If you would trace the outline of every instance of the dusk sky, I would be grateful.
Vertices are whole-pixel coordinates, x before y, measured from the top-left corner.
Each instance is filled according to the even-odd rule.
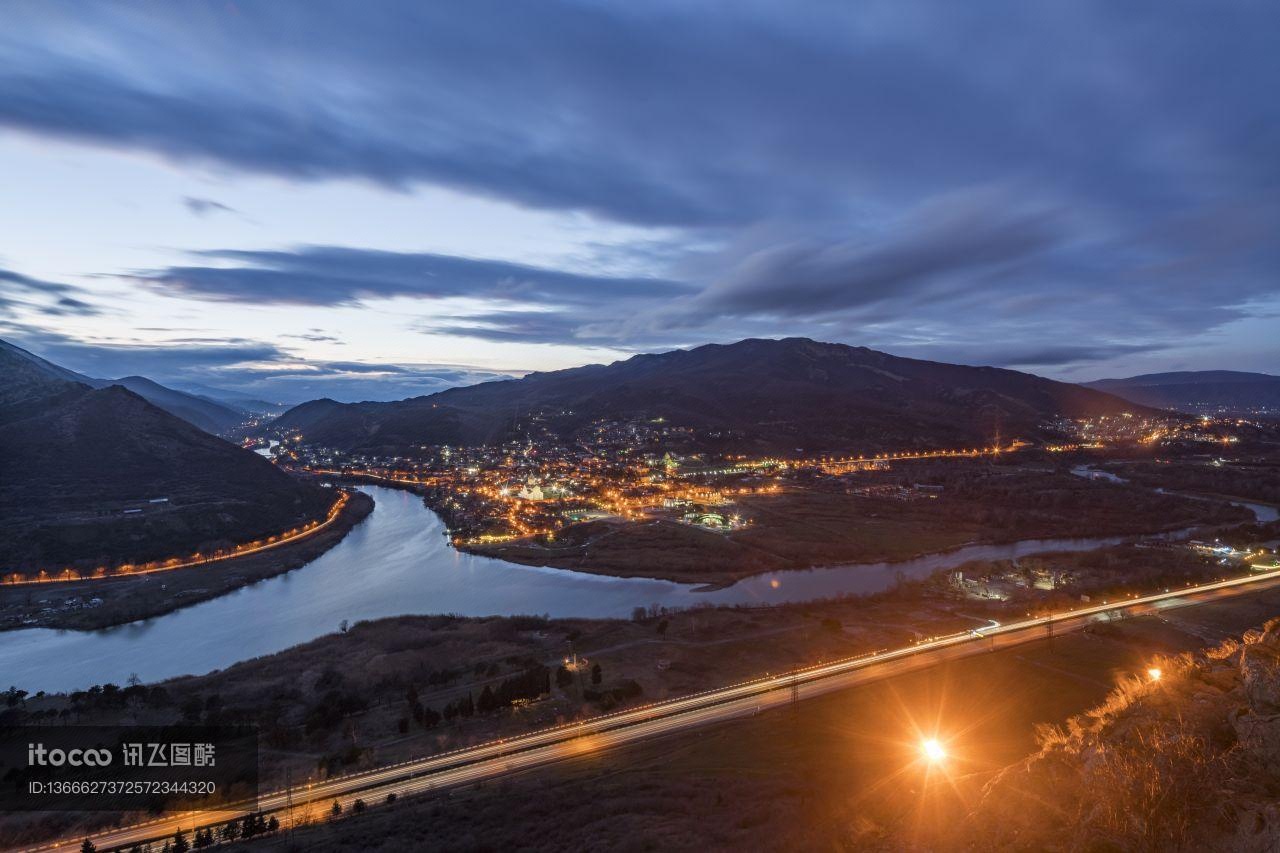
[[[1073,381],[1179,369],[1280,370],[1280,6],[1266,2],[807,2],[356,3],[286,2],[77,3],[8,1],[0,17],[0,337],[98,378],[140,373],[164,382],[233,388],[275,400],[399,398],[510,372],[552,369],[709,342],[802,335],[930,359],[1012,367]]]

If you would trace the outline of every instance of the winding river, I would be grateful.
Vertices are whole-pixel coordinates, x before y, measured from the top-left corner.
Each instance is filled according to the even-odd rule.
[[[1259,523],[1267,523],[1280,520],[1280,507],[1241,500],[1235,500],[1183,491],[1172,491],[1159,487],[1154,489],[1155,493],[1175,495],[1195,500],[1223,502],[1248,509],[1252,512]],[[1081,465],[1070,469],[1073,475],[1093,480],[1103,480],[1119,484],[1124,484],[1130,481],[1111,472],[1100,469],[1092,465]]]
[[[897,563],[858,564],[755,576],[715,591],[699,591],[696,586],[649,579],[623,579],[558,569],[525,566],[457,552],[448,543],[441,520],[411,493],[383,487],[363,486],[376,502],[375,511],[340,543],[303,568],[169,614],[113,628],[88,632],[37,628],[0,633],[0,689],[13,684],[33,692],[77,689],[104,682],[124,683],[132,674],[148,682],[190,673],[202,673],[281,650],[337,630],[340,623],[408,614],[451,613],[470,616],[544,614],[554,617],[627,617],[636,606],[761,605],[883,591],[904,577],[914,579],[976,559],[1008,559],[1046,551],[1081,551],[1116,544],[1130,537],[1022,541],[1004,545],[977,545]]]

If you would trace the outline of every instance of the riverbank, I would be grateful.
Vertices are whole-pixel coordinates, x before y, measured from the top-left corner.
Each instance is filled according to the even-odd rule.
[[[35,627],[84,630],[94,630],[151,618],[220,596],[244,586],[300,568],[334,547],[373,510],[373,498],[355,491],[330,525],[303,539],[259,552],[209,563],[148,574],[125,575],[45,584],[0,585],[0,632]]]

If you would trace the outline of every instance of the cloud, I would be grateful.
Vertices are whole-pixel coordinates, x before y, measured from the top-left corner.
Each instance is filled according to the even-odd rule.
[[[563,310],[542,311],[534,310],[495,310],[477,314],[436,317],[414,324],[417,329],[426,333],[468,337],[499,343],[534,343],[621,346],[635,345],[638,341],[625,339],[610,329],[599,331],[592,329],[598,315],[611,313],[606,305],[582,312]]]
[[[334,335],[327,334],[318,329],[312,329],[307,332],[299,334],[282,334],[281,337],[284,338],[303,340],[311,342],[320,342],[342,344],[346,343]]]
[[[703,316],[709,311],[738,315],[760,313],[788,316],[828,315],[892,300],[934,300],[953,288],[965,286],[979,276],[1014,265],[1054,247],[1063,237],[1060,226],[1048,212],[1011,212],[1012,199],[942,199],[899,224],[886,236],[829,242],[807,240],[774,244],[747,253],[687,306],[677,306],[683,316]]]
[[[182,200],[185,207],[194,215],[201,217],[214,213],[239,213],[235,209],[212,199],[188,196],[184,196]]]
[[[285,1],[249,4],[107,4],[83,6],[72,16],[35,2],[10,9],[0,43],[0,125],[33,133],[153,152],[172,160],[303,180],[364,179],[398,189],[424,184],[452,187],[533,207],[583,211],[622,222],[687,226],[858,217],[925,196],[1013,175],[1135,214],[1202,197],[1206,187],[1272,187],[1277,180],[1273,32],[1280,11],[1247,2],[1162,4],[1157,39],[1146,13],[1102,3],[922,3],[811,4],[799,11],[786,4],[656,4],[550,2],[536,8],[487,0],[447,9],[405,0],[381,4],[377,15],[352,6]]]
[[[34,334],[30,332],[13,336],[22,345],[30,344],[42,357],[81,373],[98,378],[116,378],[128,375],[144,375],[154,378],[189,375],[193,378],[203,372],[217,372],[250,364],[278,362],[286,358],[286,353],[274,345],[262,342],[231,339],[219,342],[173,339],[160,344],[140,343],[89,343],[55,333]]]
[[[0,268],[0,319],[21,310],[33,311],[46,316],[92,316],[102,313],[98,307],[73,295],[83,295],[81,289],[71,285],[38,279],[8,269]]]
[[[193,254],[220,265],[188,265],[141,271],[130,278],[164,293],[221,301],[319,306],[349,305],[370,299],[401,297],[429,299],[468,297],[528,303],[576,303],[606,299],[669,297],[689,292],[689,286],[668,280],[590,275],[499,261],[429,253],[404,253],[332,246],[311,246],[288,251],[211,250]]]
[[[175,338],[160,342],[87,342],[41,328],[7,323],[5,337],[47,360],[94,378],[118,378],[129,375],[141,375],[175,387],[213,386],[263,399],[295,403],[326,396],[345,401],[400,399],[519,374],[463,365],[437,364],[373,364],[361,362],[307,359],[272,344],[245,339]]]
[[[326,245],[194,253],[179,264],[131,272],[133,282],[171,296],[238,303],[315,307],[359,305],[376,299],[471,300],[471,309],[435,304],[410,320],[425,333],[491,341],[646,349],[757,335],[804,335],[977,362],[1054,367],[1192,348],[1280,302],[1280,100],[1280,56],[1273,44],[1280,8],[1241,0],[1164,2],[1155,27],[1149,9],[1092,0],[825,4],[545,3],[536,7],[482,0],[453,8],[389,0],[375,14],[349,5],[280,0],[271,3],[89,4],[68,15],[47,4],[14,4],[0,32],[0,129],[159,156],[188,169],[266,175],[289,182],[362,180],[400,193],[434,185],[533,208],[588,214],[565,219],[584,229],[605,221],[646,225],[633,242],[590,246],[557,268],[474,257]],[[79,293],[43,291],[0,279],[0,311],[28,300],[46,314],[94,310]],[[196,216],[225,212],[220,202],[192,197],[184,201]]]
[[[1229,215],[1216,219],[1214,227],[1176,227],[1163,232],[1113,230],[1102,239],[1088,218],[1062,204],[1026,201],[1016,186],[976,188],[935,198],[894,220],[854,237],[821,239],[753,230],[724,250],[697,262],[687,294],[636,301],[621,311],[608,298],[575,304],[513,307],[423,321],[421,330],[501,342],[577,344],[638,350],[755,336],[801,335],[1000,366],[1052,367],[1161,351],[1259,314],[1261,306],[1280,297],[1275,278],[1259,274],[1272,250],[1265,213],[1253,210],[1238,228]]]
[[[906,345],[896,348],[895,354],[929,360],[945,360],[950,362],[1032,370],[1054,369],[1158,352],[1169,348],[1164,345],[1114,343],[1046,345],[1040,345],[1031,342],[1010,346]]]

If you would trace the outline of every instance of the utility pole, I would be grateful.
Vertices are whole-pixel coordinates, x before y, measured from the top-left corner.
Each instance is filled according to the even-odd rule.
[[[291,843],[293,838],[293,826],[294,822],[293,815],[291,776],[291,768],[286,765],[286,795],[287,809],[288,835]]]

